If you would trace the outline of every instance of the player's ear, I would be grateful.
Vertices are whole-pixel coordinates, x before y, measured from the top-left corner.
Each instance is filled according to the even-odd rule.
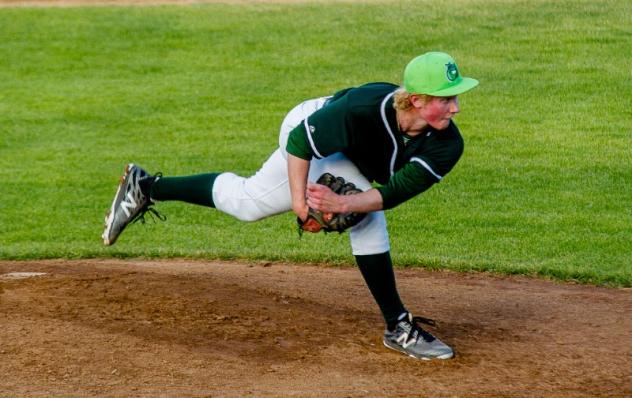
[[[415,94],[411,94],[409,98],[411,104],[414,108],[419,109],[423,108],[427,102],[426,96],[425,95]]]

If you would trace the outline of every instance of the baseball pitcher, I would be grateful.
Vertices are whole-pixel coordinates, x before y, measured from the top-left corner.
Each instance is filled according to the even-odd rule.
[[[127,166],[105,221],[105,229],[102,236],[105,245],[112,245],[130,222],[142,219],[148,211],[158,214],[154,208],[155,202],[174,200],[215,208],[240,220],[251,221],[290,211],[295,212],[300,231],[349,231],[350,245],[360,271],[381,311],[386,324],[383,340],[385,346],[418,359],[450,359],[454,354],[451,348],[422,327],[422,323],[434,327],[434,321],[411,314],[404,306],[397,291],[384,212],[414,197],[439,182],[452,170],[463,152],[463,139],[452,117],[460,111],[457,96],[477,86],[479,81],[461,75],[456,63],[450,55],[439,52],[428,52],[411,60],[405,68],[402,86],[386,83],[371,83],[341,90],[329,96],[304,101],[290,111],[281,124],[278,147],[253,176],[243,177],[230,172],[210,173],[178,177],[164,177],[160,174],[151,175],[133,163]]]

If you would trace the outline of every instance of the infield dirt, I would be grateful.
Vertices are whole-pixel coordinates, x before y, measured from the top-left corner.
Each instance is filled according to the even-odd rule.
[[[24,279],[0,278],[0,380],[2,397],[34,397],[133,396],[137,397],[294,396],[300,397],[421,396],[518,396],[617,397],[632,396],[632,292],[628,289],[614,289],[558,283],[527,278],[405,270],[396,270],[401,294],[412,312],[435,319],[439,325],[431,330],[456,349],[456,359],[445,361],[418,361],[387,349],[381,344],[382,320],[357,269],[306,265],[191,261],[56,260],[29,262],[0,262],[0,274],[15,272],[47,272],[41,276]]]

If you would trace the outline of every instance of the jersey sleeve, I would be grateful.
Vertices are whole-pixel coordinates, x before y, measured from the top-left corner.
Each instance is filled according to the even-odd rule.
[[[402,168],[395,173],[389,180],[387,184],[377,187],[383,199],[383,209],[386,210],[394,207],[425,191],[435,184],[438,180],[426,171],[422,166],[417,163],[410,161]]]
[[[388,209],[396,206],[426,190],[436,183],[441,181],[444,176],[449,173],[459,160],[463,152],[463,141],[459,135],[445,142],[436,142],[432,145],[426,146],[414,155],[410,159],[404,166],[391,176],[388,183],[378,188],[383,200],[383,208]]]
[[[341,98],[328,104],[315,112],[302,121],[303,122],[291,132],[286,149],[290,153],[304,159],[311,159],[312,156],[321,159],[334,153],[344,151],[349,145],[349,134],[347,126],[347,118],[351,116],[345,98]]]
[[[430,174],[434,178],[439,181],[452,170],[462,155],[464,148],[464,144],[460,135],[456,136],[451,139],[440,142],[446,138],[439,135],[435,145],[429,145],[416,154],[411,157],[410,161],[418,164]]]
[[[305,160],[311,160],[312,154],[307,138],[306,133],[302,123],[296,127],[290,132],[286,146],[286,150],[288,153]]]

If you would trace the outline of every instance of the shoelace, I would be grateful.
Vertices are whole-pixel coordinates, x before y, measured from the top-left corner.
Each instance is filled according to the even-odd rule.
[[[164,222],[167,218],[152,207],[152,204],[150,198],[147,203],[131,221],[131,223],[135,223],[140,221],[142,225],[146,223],[145,214],[149,213],[153,222],[155,223],[157,219]],[[158,179],[162,177],[162,173],[158,172],[152,176],[146,177],[139,181],[139,185],[141,186],[141,190],[144,190],[143,194],[149,198],[149,190],[152,184]]]
[[[145,219],[145,214],[149,213],[153,222],[155,223],[157,219],[164,222],[167,218],[152,207],[148,204],[142,208],[136,216],[132,219],[131,223],[135,223],[139,221],[143,224],[147,223]]]
[[[424,324],[432,326],[436,326],[436,322],[431,319],[419,316],[414,316],[412,319],[412,327],[409,336],[412,338],[416,338],[418,339],[420,335],[426,342],[431,342],[436,339],[433,335],[428,332],[421,327],[420,324]],[[417,333],[413,332],[417,331]]]

